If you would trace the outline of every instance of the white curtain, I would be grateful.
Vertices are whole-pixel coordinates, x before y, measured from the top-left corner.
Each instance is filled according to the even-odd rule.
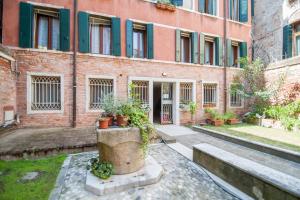
[[[193,9],[193,0],[183,0],[183,7],[187,9]]]
[[[133,32],[133,56],[136,57],[138,56],[138,33],[137,32]]]
[[[181,38],[181,61],[183,62],[185,60],[185,56],[184,45],[184,40],[185,39]]]
[[[210,64],[210,44],[209,46],[208,42],[205,42],[205,64]]]
[[[60,41],[60,34],[59,19],[53,18],[52,21],[52,49],[58,50],[59,49]]]
[[[239,0],[233,0],[233,10],[232,15],[233,13],[232,19],[238,21],[239,19]]]
[[[38,48],[42,48],[46,47],[47,49],[48,43],[48,17],[43,17],[42,15],[39,19],[38,26]]]
[[[112,54],[111,53],[110,51],[111,47],[111,28],[109,27],[103,27],[103,43],[102,41],[103,47],[103,54],[108,55]]]
[[[99,25],[91,25],[91,53],[99,54],[100,52],[100,42]]]
[[[300,55],[300,36],[297,36],[296,39],[296,54],[297,56]]]
[[[140,57],[142,57],[143,59],[144,55],[144,45],[143,34],[141,33],[139,33],[139,44],[140,54],[139,52]]]

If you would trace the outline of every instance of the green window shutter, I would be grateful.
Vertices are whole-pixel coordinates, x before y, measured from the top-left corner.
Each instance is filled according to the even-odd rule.
[[[19,24],[19,47],[26,48],[32,48],[33,46],[33,5],[28,3],[22,2],[20,2]]]
[[[183,6],[183,0],[171,0],[171,3],[176,6]]]
[[[244,58],[248,56],[247,42],[240,42],[239,44],[240,58]],[[243,68],[244,67],[241,63],[240,67]]]
[[[253,0],[251,0],[251,16],[254,17],[255,1]]]
[[[147,55],[148,59],[153,59],[154,57],[154,45],[153,47],[154,41],[154,35],[153,24],[147,24]]]
[[[181,30],[177,29],[176,30],[176,45],[175,43],[176,47],[175,58],[176,62],[180,62],[181,60]]]
[[[209,7],[209,9],[208,13],[212,15],[216,15],[216,0],[209,0],[208,4],[209,3],[208,9]]]
[[[194,62],[196,65],[199,61],[198,57],[199,58],[198,42],[198,34],[197,32],[193,32],[192,34],[191,32],[192,43],[191,41],[192,47],[192,55],[191,53],[192,57],[191,58],[193,64]]]
[[[85,12],[81,12],[81,10],[78,14],[78,38],[79,48],[79,52],[83,53],[87,53],[90,51],[89,48],[89,14]]]
[[[116,17],[113,17],[112,20],[112,55],[117,56],[121,56],[121,37],[120,22],[120,18]]]
[[[283,59],[289,58],[292,57],[292,27],[291,25],[287,25],[283,27]]]
[[[199,12],[204,13],[205,11],[205,0],[199,0],[198,2],[198,6]]]
[[[229,39],[228,38],[226,43],[227,47],[227,66],[229,67],[233,65],[232,54],[232,41]]]
[[[231,20],[232,16],[232,11],[233,13],[232,8],[233,2],[232,1],[234,0],[229,0],[229,6],[228,4],[229,8],[229,17]]]
[[[60,9],[59,13],[60,21],[60,50],[63,51],[69,51],[70,49],[70,10],[68,9]]]
[[[215,15],[216,17],[217,13],[217,0],[211,0],[213,3],[212,2],[213,6],[213,11],[212,15]]]
[[[199,35],[200,41],[200,64],[204,64],[205,50],[205,37],[203,33],[200,33],[200,37]]]
[[[133,55],[133,22],[129,20],[126,20],[126,53],[127,57],[132,57]]]
[[[242,22],[248,22],[248,0],[239,0],[239,21]]]
[[[216,46],[215,53],[216,51],[215,60],[215,64],[218,66],[223,66],[223,45],[222,38],[220,37],[216,37],[215,40],[215,48]]]

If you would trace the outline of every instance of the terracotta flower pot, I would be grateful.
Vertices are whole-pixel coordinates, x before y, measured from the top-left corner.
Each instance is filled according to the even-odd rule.
[[[212,125],[215,126],[223,126],[224,124],[224,120],[212,120]]]
[[[111,117],[107,117],[109,118],[108,125],[111,126],[113,125],[113,121],[114,117],[113,116],[109,116]]]
[[[235,118],[231,118],[233,119],[228,119],[227,122],[228,124],[233,125],[238,124],[239,120]]]
[[[117,125],[120,126],[127,126],[128,124],[128,117],[126,116],[121,115],[117,115]]]
[[[107,129],[109,126],[109,118],[103,118],[99,120],[99,128],[102,129]]]

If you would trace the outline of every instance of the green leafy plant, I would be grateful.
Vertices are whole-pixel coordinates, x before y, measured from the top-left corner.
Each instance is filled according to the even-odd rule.
[[[103,102],[101,106],[101,107],[104,111],[106,116],[114,116],[116,114],[117,110],[117,105],[116,105],[117,103],[114,98],[113,95],[114,94],[109,94],[104,97]]]
[[[238,116],[234,113],[232,112],[228,112],[223,115],[223,119],[226,121],[232,119],[236,119],[237,117]]]
[[[102,179],[108,179],[112,174],[113,176],[113,166],[112,164],[108,162],[102,161],[98,158],[93,158],[90,160],[90,164],[87,167],[88,170],[91,170],[92,174],[93,174],[98,177]]]
[[[190,102],[189,105],[189,111],[191,114],[191,120],[193,121],[194,116],[196,113],[197,108],[197,104],[194,102]]]
[[[169,0],[157,0],[157,4],[158,3],[169,5],[173,5],[171,1]]]

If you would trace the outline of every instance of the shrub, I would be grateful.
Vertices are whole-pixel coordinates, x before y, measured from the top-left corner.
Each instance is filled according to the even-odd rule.
[[[90,168],[91,170],[91,172],[96,176],[102,179],[108,179],[113,173],[113,165],[111,163],[103,161],[99,161],[101,160],[98,158],[92,158],[90,161],[90,165],[87,166],[88,171]]]
[[[237,117],[238,116],[234,113],[232,112],[228,112],[224,114],[223,119],[227,121],[227,120],[232,119],[236,119]]]

